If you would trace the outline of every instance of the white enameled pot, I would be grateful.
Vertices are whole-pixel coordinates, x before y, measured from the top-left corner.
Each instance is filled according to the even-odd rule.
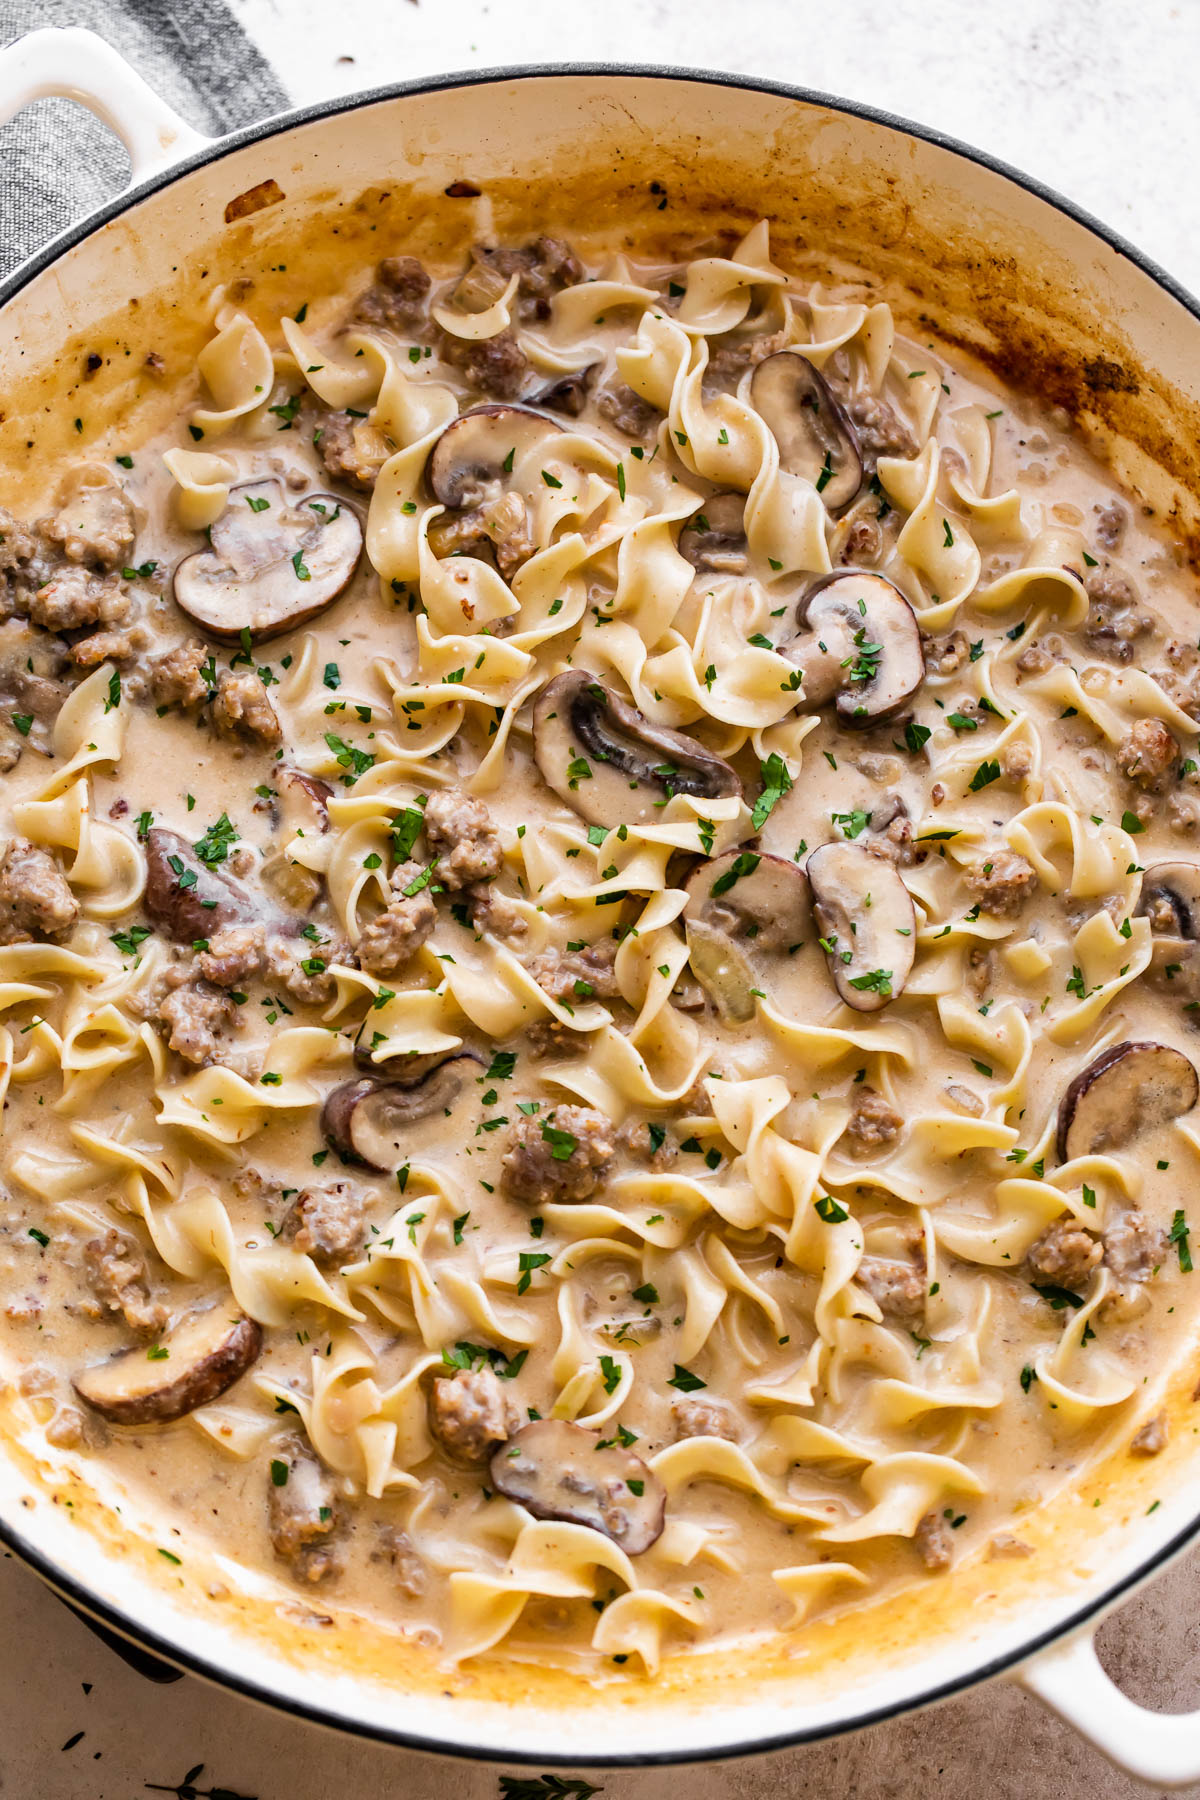
[[[1192,547],[1200,517],[1200,307],[1156,267],[1061,199],[962,145],[822,95],[691,71],[607,68],[506,69],[402,85],[283,115],[216,142],[199,137],[103,42],[87,32],[45,30],[0,51],[0,122],[40,95],[66,95],[87,105],[123,139],[132,160],[132,186],[0,284],[0,403],[58,350],[176,280],[185,304],[224,255],[232,268],[257,233],[399,185],[412,195],[412,219],[485,203],[494,222],[586,227],[628,228],[631,239],[690,229],[694,240],[766,214],[785,262],[862,264],[908,292],[939,333],[1078,415],[1121,472]],[[1014,1593],[977,1591],[969,1608],[864,1670],[861,1656],[823,1685],[801,1657],[792,1673],[747,1654],[712,1681],[649,1683],[633,1705],[625,1683],[546,1698],[521,1669],[452,1691],[384,1676],[359,1658],[340,1667],[232,1623],[229,1615],[169,1586],[46,1496],[30,1460],[0,1446],[0,1537],[74,1605],[177,1665],[272,1705],[359,1734],[444,1752],[558,1766],[689,1761],[762,1751],[857,1728],[997,1675],[1020,1681],[1125,1768],[1163,1787],[1200,1779],[1200,1716],[1150,1716],[1121,1695],[1101,1669],[1091,1642],[1101,1617],[1196,1539],[1197,1450],[1178,1449],[1147,1510],[1144,1487],[1113,1499],[1091,1526],[1064,1512],[1064,1579]]]

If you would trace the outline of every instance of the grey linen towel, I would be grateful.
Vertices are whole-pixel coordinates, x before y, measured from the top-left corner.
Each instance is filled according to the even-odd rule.
[[[38,27],[76,25],[94,29],[139,70],[143,77],[198,129],[216,135],[285,108],[289,100],[274,73],[221,0],[0,0],[0,45]],[[0,130],[0,277],[74,220],[115,194],[128,180],[128,160],[120,142],[88,112],[72,102],[40,100]]]

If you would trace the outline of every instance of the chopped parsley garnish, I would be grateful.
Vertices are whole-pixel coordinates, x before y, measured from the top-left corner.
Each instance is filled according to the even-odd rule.
[[[760,832],[774,808],[793,785],[792,778],[782,757],[776,752],[772,752],[760,764],[760,771],[763,787],[754,805],[752,816],[752,830]]]

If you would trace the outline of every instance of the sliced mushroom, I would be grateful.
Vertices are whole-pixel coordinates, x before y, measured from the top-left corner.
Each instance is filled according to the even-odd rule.
[[[771,431],[779,448],[781,469],[812,481],[830,513],[835,516],[851,504],[862,486],[864,468],[854,426],[820,374],[803,355],[785,350],[763,360],[755,369],[750,386],[750,401]]]
[[[170,1422],[219,1397],[251,1367],[261,1352],[263,1336],[260,1326],[228,1301],[183,1315],[155,1346],[138,1345],[82,1372],[72,1383],[79,1397],[110,1422],[127,1425]]]
[[[663,797],[681,793],[709,799],[742,793],[742,782],[731,766],[684,733],[652,724],[642,713],[583,670],[571,670],[552,679],[539,693],[533,712],[534,754],[540,771],[551,789],[588,822],[611,826],[652,818]]]
[[[460,1052],[441,1061],[412,1080],[385,1076],[361,1077],[336,1087],[326,1098],[321,1115],[322,1132],[342,1156],[377,1171],[390,1172],[405,1163],[413,1151],[412,1130],[420,1122],[434,1118],[443,1120],[454,1112],[461,1095],[475,1101],[474,1091],[465,1085],[477,1081],[482,1063],[473,1052]]]
[[[526,406],[493,404],[476,407],[462,414],[448,425],[432,448],[426,468],[427,481],[437,501],[451,509],[475,508],[498,497],[507,485],[515,463],[538,444],[564,430],[557,420]]]
[[[572,417],[577,417],[584,411],[596,370],[602,365],[593,363],[578,371],[564,376],[546,386],[529,397],[535,406],[561,412]]]
[[[296,498],[286,495],[279,481],[267,480],[232,488],[227,509],[210,529],[211,548],[194,553],[179,564],[174,574],[174,597],[181,610],[211,636],[223,641],[238,641],[247,630],[252,644],[261,643],[311,620],[335,601],[353,579],[363,548],[363,528],[355,510],[328,492]]]
[[[850,568],[822,578],[810,588],[797,609],[798,634],[779,648],[801,668],[805,705],[816,708],[834,699],[841,724],[860,729],[892,718],[908,704],[925,679],[925,665],[918,622],[909,603],[890,580],[870,572]]]
[[[535,1518],[581,1524],[602,1533],[631,1556],[642,1553],[660,1537],[664,1525],[665,1491],[660,1480],[638,1456],[614,1443],[601,1444],[600,1434],[563,1420],[538,1420],[524,1426],[493,1454],[490,1467],[492,1482],[498,1491],[526,1508]]]
[[[1057,1154],[1062,1161],[1118,1149],[1144,1130],[1152,1130],[1192,1110],[1200,1096],[1200,1082],[1192,1062],[1177,1049],[1159,1043],[1126,1041],[1105,1051],[1076,1075],[1069,1085],[1060,1104],[1057,1129]]]
[[[1200,927],[1200,864],[1184,861],[1152,863],[1145,871],[1137,913],[1149,917],[1153,934],[1195,941]]]
[[[846,1004],[861,1012],[879,1010],[903,991],[914,959],[916,918],[911,898],[895,866],[855,843],[832,841],[811,853],[806,868],[811,891],[814,915],[835,987]]]
[[[191,844],[170,830],[155,826],[146,835],[147,876],[144,903],[148,918],[176,943],[190,945],[198,939],[209,938],[226,926],[251,923],[262,914],[250,892],[222,868],[211,868],[200,860]]]
[[[307,911],[314,905],[323,888],[323,880],[319,874],[291,860],[283,848],[298,837],[318,838],[329,830],[328,803],[334,791],[328,783],[295,767],[280,767],[275,776],[276,790],[271,806],[272,824],[282,841],[282,846],[264,860],[260,873],[262,881],[294,911]]]
[[[754,1016],[755,955],[790,951],[801,943],[812,919],[807,878],[796,865],[783,858],[742,845],[696,867],[686,884],[688,899],[683,916],[692,970],[727,1022],[745,1022]]]
[[[1149,920],[1152,934],[1149,976],[1153,983],[1169,992],[1182,1005],[1200,998],[1200,864],[1182,861],[1153,864],[1145,870],[1137,912]]]
[[[744,573],[748,565],[748,551],[744,524],[745,496],[731,491],[711,494],[688,521],[679,537],[678,548],[681,555],[699,571],[738,574]]]

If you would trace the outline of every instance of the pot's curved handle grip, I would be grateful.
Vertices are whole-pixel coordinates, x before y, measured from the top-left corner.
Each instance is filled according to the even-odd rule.
[[[1100,1665],[1094,1645],[1095,1627],[1090,1627],[1061,1643],[1041,1652],[1017,1669],[1014,1678],[1122,1769],[1159,1788],[1180,1788],[1200,1780],[1200,1712],[1167,1715],[1143,1708],[1123,1694]]]
[[[28,104],[43,97],[69,98],[84,105],[122,140],[131,160],[133,185],[212,142],[181,118],[103,38],[83,28],[37,29],[0,50],[0,124],[5,123]]]

